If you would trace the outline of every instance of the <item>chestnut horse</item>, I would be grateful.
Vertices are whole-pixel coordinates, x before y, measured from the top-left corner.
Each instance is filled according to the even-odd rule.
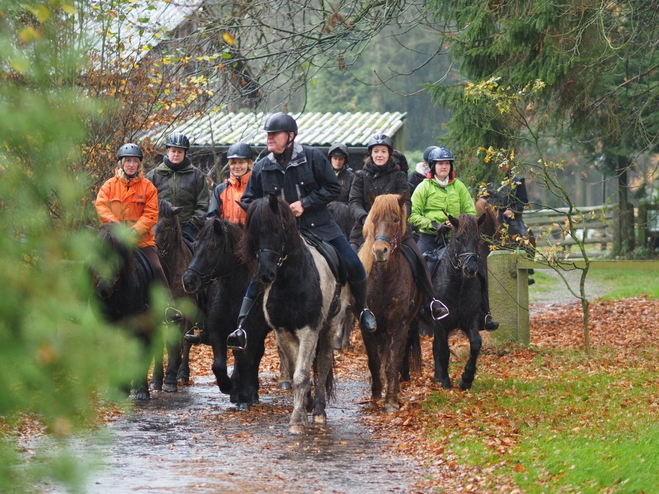
[[[369,369],[371,373],[371,389],[373,399],[380,399],[383,391],[383,376],[386,383],[386,391],[384,403],[386,413],[399,410],[398,396],[400,388],[399,383],[404,361],[409,347],[413,353],[409,361],[414,371],[419,369],[421,360],[418,328],[411,326],[416,324],[416,317],[422,301],[422,294],[416,285],[411,265],[403,253],[401,240],[405,234],[407,225],[406,192],[401,195],[391,194],[380,195],[372,199],[372,206],[363,228],[365,241],[358,254],[368,274],[368,305],[375,315],[378,325],[377,330],[373,333],[361,332],[366,347]],[[412,345],[407,344],[412,335]]]

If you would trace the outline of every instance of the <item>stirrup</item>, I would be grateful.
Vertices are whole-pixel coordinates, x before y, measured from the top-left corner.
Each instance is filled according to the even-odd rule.
[[[494,331],[498,329],[499,327],[499,323],[495,320],[491,314],[492,313],[489,313],[485,315],[484,322],[484,329],[488,331]]]
[[[167,307],[165,310],[165,321],[168,323],[177,323],[182,321],[183,320],[183,316],[181,312],[177,309],[173,307]]]
[[[247,333],[241,328],[243,327],[239,327],[227,336],[227,348],[234,350],[245,350],[247,343]]]
[[[377,331],[377,322],[375,317],[373,313],[368,308],[364,308],[359,315],[359,326],[363,331],[371,333]],[[368,319],[373,319],[369,322]]]
[[[447,306],[439,299],[433,298],[430,302],[429,306],[431,315],[434,320],[441,320],[449,315],[449,310]],[[436,303],[439,304],[439,307],[436,306]]]

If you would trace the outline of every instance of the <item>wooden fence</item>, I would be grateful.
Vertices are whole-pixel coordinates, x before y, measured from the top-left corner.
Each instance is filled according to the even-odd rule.
[[[531,228],[539,245],[575,245],[577,241],[568,234],[568,224],[567,215],[570,208],[557,208],[555,209],[532,210],[524,213],[524,220],[527,226]],[[573,214],[572,219],[575,224],[579,238],[584,240],[584,244],[600,244],[604,247],[613,241],[613,227],[614,207],[606,205],[580,208],[581,214]]]

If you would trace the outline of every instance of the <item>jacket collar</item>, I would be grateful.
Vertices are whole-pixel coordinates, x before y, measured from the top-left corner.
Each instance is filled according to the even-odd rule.
[[[304,149],[302,145],[294,141],[292,155],[287,167],[296,166],[306,163],[306,157],[304,153]],[[282,170],[281,166],[277,162],[274,153],[270,152],[267,156],[268,161],[264,165],[264,169],[271,170],[275,169]]]
[[[230,185],[239,187],[245,185],[249,179],[251,175],[251,170],[248,170],[242,177],[238,178],[237,178],[232,175],[231,174],[227,180],[227,181]]]

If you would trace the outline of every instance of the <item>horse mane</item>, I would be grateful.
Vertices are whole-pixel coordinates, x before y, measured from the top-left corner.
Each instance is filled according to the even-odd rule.
[[[455,234],[458,235],[462,234],[468,237],[479,237],[480,233],[478,221],[478,217],[470,214],[465,213],[461,213],[457,218],[459,224],[456,230]]]
[[[485,218],[480,227],[480,232],[485,236],[487,241],[491,243],[494,236],[498,228],[498,217],[491,205],[485,198],[480,198],[475,202],[475,206],[478,216],[485,213]]]
[[[106,223],[99,228],[99,238],[110,251],[119,257],[120,263],[120,273],[132,273],[135,269],[135,264],[132,247],[125,244],[119,237],[115,235],[113,230],[117,227],[115,223]]]
[[[258,242],[259,237],[263,235],[270,235],[274,232],[283,230],[289,240],[294,240],[299,236],[297,231],[296,220],[287,202],[273,194],[253,201],[247,211],[245,226],[245,234],[241,240],[240,251],[241,261],[252,268],[256,260],[256,255],[259,247]]]
[[[399,242],[401,241],[406,232],[407,223],[406,204],[400,204],[400,195],[394,194],[384,194],[376,197],[369,212],[363,227],[363,231],[364,243],[359,251],[358,255],[367,273],[370,273],[374,262],[374,255],[372,249],[373,244],[375,240],[375,229],[380,217],[389,214],[393,214],[401,218],[401,230]]]

